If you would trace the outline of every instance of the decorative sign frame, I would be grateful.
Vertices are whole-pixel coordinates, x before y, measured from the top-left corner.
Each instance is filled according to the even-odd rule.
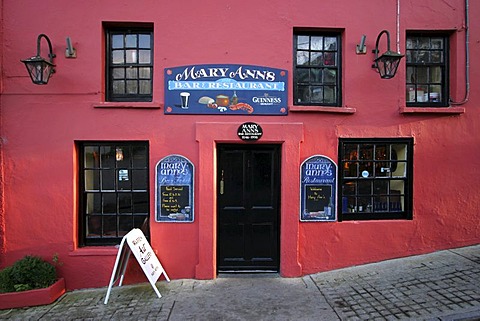
[[[194,166],[192,162],[185,157],[180,155],[170,155],[165,157],[157,163],[156,168],[155,216],[157,222],[194,222]]]
[[[119,280],[119,286],[122,285],[126,268],[131,254],[132,252],[158,297],[162,297],[156,285],[156,283],[162,274],[163,274],[168,282],[171,282],[166,272],[154,252],[143,233],[140,229],[133,229],[123,237],[119,247],[111,278],[104,303],[107,305],[113,285]]]
[[[210,65],[194,65],[166,68],[164,73],[165,79],[165,114],[203,114],[226,115],[288,115],[288,97],[287,93],[288,83],[288,74],[287,70],[259,66],[226,64],[220,65],[208,64]]]
[[[301,196],[300,213],[300,221],[310,222],[313,221],[319,222],[328,221],[336,221],[337,215],[336,205],[337,193],[337,165],[328,157],[321,155],[314,155],[304,161],[301,166],[300,181],[300,192]]]

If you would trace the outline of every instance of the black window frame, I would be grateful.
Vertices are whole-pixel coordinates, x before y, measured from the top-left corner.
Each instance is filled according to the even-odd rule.
[[[449,56],[450,46],[449,35],[445,33],[433,32],[422,32],[415,31],[406,33],[406,107],[448,107],[450,102],[449,91],[449,84],[450,60]],[[439,67],[441,80],[437,81],[433,80],[433,72],[430,72]],[[443,40],[442,48],[437,48],[438,39]],[[419,77],[418,73],[422,68],[426,77]],[[436,58],[440,60],[435,63]],[[440,90],[435,90],[435,88],[440,88]],[[425,44],[427,39],[428,45]],[[439,98],[435,93],[439,94]]]
[[[338,155],[339,165],[339,182],[338,221],[365,220],[413,220],[413,138],[340,138],[339,143]],[[395,186],[403,187],[403,191],[391,188]],[[397,169],[404,172],[404,176],[396,173]],[[405,150],[400,150],[401,146],[405,146]]]
[[[296,106],[313,106],[342,107],[342,70],[341,66],[342,58],[342,32],[317,30],[313,31],[309,30],[295,30],[293,38],[293,61],[294,77],[293,75],[294,85],[293,104]],[[335,99],[331,102],[321,101],[315,101],[312,97],[310,88],[313,86],[324,88],[334,86]],[[322,44],[322,48],[312,49],[312,37],[323,37]],[[298,64],[297,55],[301,52],[308,53],[308,64]],[[299,48],[298,37],[309,37],[309,42],[308,49],[303,48]],[[325,38],[336,38],[336,48],[331,49],[325,48]],[[310,95],[306,101],[301,100],[300,87],[308,87]],[[324,80],[328,70],[336,71],[335,81],[329,82]],[[319,64],[311,64],[311,54],[317,54],[322,57]],[[330,61],[333,54],[334,65],[326,64],[324,58],[327,53]],[[322,75],[320,81],[312,80],[315,74]],[[322,89],[322,98],[326,97],[326,91]],[[304,79],[308,70],[308,78],[306,82]]]
[[[79,213],[78,217],[79,227],[78,234],[79,246],[107,246],[119,244],[124,235],[134,228],[140,228],[149,239],[150,198],[149,159],[149,143],[145,141],[82,141],[76,143],[78,153],[79,193]],[[106,224],[114,225],[116,230],[111,229],[107,232]]]
[[[105,34],[106,82],[105,100],[111,102],[149,102],[153,101],[154,48],[154,41],[153,26],[132,26],[128,27],[113,25],[115,26],[104,25]],[[118,93],[114,92],[114,81],[124,82],[124,93]],[[122,47],[113,48],[113,37],[123,35],[123,42]],[[123,62],[119,63],[113,63],[114,51],[123,52]],[[140,35],[148,35],[150,38],[150,44],[148,48],[140,44]],[[127,62],[127,51],[136,52],[136,62]],[[141,93],[141,81],[149,85],[149,93]],[[140,62],[141,57],[146,57],[142,52],[150,50],[149,62]],[[132,84],[136,84],[136,92],[129,93],[127,89],[129,81]],[[131,45],[127,37],[137,35],[136,36],[135,45]],[[114,69],[117,69],[119,73],[114,75]]]

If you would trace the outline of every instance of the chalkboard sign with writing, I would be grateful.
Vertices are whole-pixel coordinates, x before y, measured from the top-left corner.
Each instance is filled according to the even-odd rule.
[[[301,194],[300,221],[336,221],[336,193],[337,171],[337,165],[329,158],[325,156],[317,155],[309,158],[302,163],[301,168],[301,177],[300,188]]]
[[[194,218],[193,202],[194,184],[194,168],[192,163],[186,158],[180,155],[170,155],[159,161],[156,167],[156,221],[161,222],[193,222]]]

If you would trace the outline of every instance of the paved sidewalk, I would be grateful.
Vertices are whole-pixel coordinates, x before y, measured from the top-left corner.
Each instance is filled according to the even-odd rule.
[[[480,245],[468,247],[437,252],[425,255],[409,257],[310,275],[300,278],[282,278],[275,274],[222,275],[215,280],[174,280],[169,283],[162,281],[156,284],[163,296],[159,300],[149,283],[113,288],[108,304],[103,305],[107,288],[70,291],[52,305],[0,311],[0,320],[167,320],[171,321],[188,320],[383,320],[480,320]]]

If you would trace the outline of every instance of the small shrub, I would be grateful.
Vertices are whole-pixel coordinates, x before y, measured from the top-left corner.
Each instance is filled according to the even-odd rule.
[[[11,273],[12,267],[10,266],[11,267],[7,267],[2,270],[0,270],[0,293],[7,292],[14,292],[15,290],[14,284],[12,279],[11,277]]]
[[[57,280],[55,267],[37,256],[27,256],[15,263],[15,264],[0,271],[0,291],[7,292],[22,291],[48,287],[53,284]]]

